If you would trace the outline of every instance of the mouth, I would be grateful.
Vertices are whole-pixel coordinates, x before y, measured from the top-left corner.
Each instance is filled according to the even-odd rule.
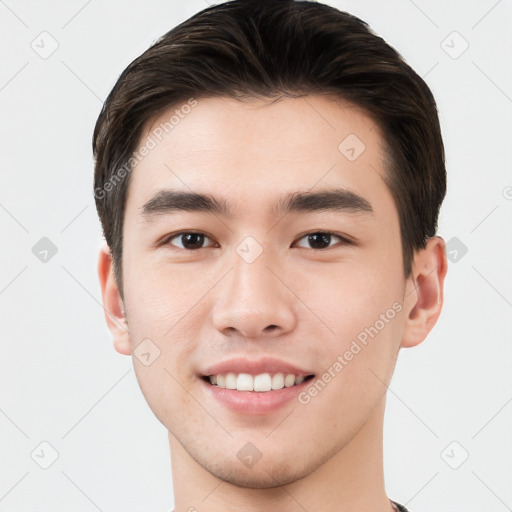
[[[280,390],[284,388],[289,388],[297,386],[314,378],[314,375],[297,375],[290,373],[264,373],[256,374],[227,372],[229,373],[202,376],[203,380],[213,387],[231,390],[263,393]]]

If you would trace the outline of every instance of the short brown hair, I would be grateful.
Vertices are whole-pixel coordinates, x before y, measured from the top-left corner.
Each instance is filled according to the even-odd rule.
[[[373,32],[366,23],[352,15],[321,3],[307,1],[235,0],[207,8],[169,31],[124,70],[105,102],[96,124],[93,137],[95,199],[105,238],[111,250],[116,281],[122,294],[122,256],[123,222],[132,158],[146,123],[167,108],[193,98],[223,96],[244,101],[253,98],[299,97],[309,94],[328,94],[353,103],[369,114],[380,126],[387,149],[388,167],[385,179],[396,203],[400,221],[404,274],[410,276],[415,249],[425,248],[426,241],[436,233],[438,214],[446,192],[446,175],[444,150],[435,99],[424,80],[406,63],[399,53]]]

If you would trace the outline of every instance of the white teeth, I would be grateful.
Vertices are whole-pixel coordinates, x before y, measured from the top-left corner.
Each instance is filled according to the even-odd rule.
[[[239,391],[253,391],[253,377],[249,374],[240,373],[236,381],[236,389]]]
[[[296,377],[295,381],[295,385],[299,384],[305,380],[304,376],[299,376],[297,377]]]
[[[292,374],[288,374],[285,379],[284,382],[285,387],[292,387],[295,383],[295,376]]]
[[[271,386],[272,384],[272,389],[276,390],[281,389],[284,387],[284,377],[282,373],[278,373],[274,375],[273,374]]]
[[[232,372],[225,374],[213,375],[209,377],[210,383],[222,388],[243,391],[267,392],[273,390],[278,390],[286,387],[290,387],[299,384],[305,380],[305,376],[297,376],[290,374],[277,373],[272,376],[268,373],[259,374],[254,376],[250,374],[244,373],[236,374]]]
[[[271,376],[267,373],[263,374],[261,374],[254,377],[254,391],[261,392],[269,391],[272,389],[271,382]]]
[[[237,379],[236,374],[232,373],[228,373],[225,378],[225,385],[226,389],[236,389],[237,387]]]

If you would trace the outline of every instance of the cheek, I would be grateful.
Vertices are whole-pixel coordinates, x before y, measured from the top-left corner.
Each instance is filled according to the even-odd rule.
[[[149,406],[162,423],[167,424],[169,419],[179,411],[190,411],[197,407],[190,395],[184,391],[196,384],[197,376],[190,370],[190,363],[197,349],[198,338],[191,330],[191,320],[194,314],[194,305],[205,292],[202,286],[192,285],[183,273],[157,272],[153,269],[147,271],[141,265],[126,279],[125,300],[134,367],[140,388]],[[147,365],[148,352],[151,363]]]
[[[365,265],[360,267],[355,266],[345,267],[341,266],[334,272],[331,268],[325,276],[316,276],[309,281],[304,288],[305,299],[318,313],[318,317],[323,320],[330,329],[331,339],[345,340],[355,336],[361,331],[377,322],[381,316],[397,302],[401,304],[403,292],[403,278],[401,274],[401,265],[398,269],[389,267]],[[395,316],[397,305],[388,316]]]
[[[323,337],[322,364],[327,379],[336,382],[331,388],[332,398],[344,403],[363,403],[377,398],[386,388],[381,381],[388,382],[392,375],[402,335],[403,325],[403,278],[401,262],[383,255],[378,265],[353,266],[345,272],[339,272],[325,282],[324,293],[311,296],[311,301],[316,300],[316,310],[329,329]]]
[[[131,330],[135,329],[139,330],[145,329],[148,336],[152,335],[160,339],[172,336],[174,328],[192,307],[203,287],[200,280],[192,281],[188,272],[176,267],[166,267],[152,265],[141,258],[141,263],[127,258],[125,269],[125,303],[129,318]]]
[[[134,356],[134,367],[138,383],[142,393],[148,405],[160,422],[168,428],[173,424],[175,429],[181,423],[191,420],[196,417],[198,423],[201,423],[201,410],[191,393],[186,390],[192,389],[192,381],[184,375],[180,368],[172,364],[172,357],[163,350],[161,354],[150,366],[145,366]]]
[[[388,280],[380,278],[378,272],[352,272],[337,283],[332,283],[321,303],[317,304],[319,315],[335,334],[324,335],[320,341],[323,346],[316,348],[321,355],[320,371],[314,382],[303,395],[301,404],[311,404],[311,410],[330,419],[333,425],[343,424],[348,430],[357,429],[384,395],[394,369],[403,327],[403,306],[401,302],[402,297],[400,285],[390,289],[392,279]]]
[[[134,354],[134,365],[138,364],[137,357],[137,346],[144,340],[150,340],[155,345],[158,356],[155,367],[166,369],[169,373],[162,373],[161,378],[169,381],[169,374],[179,372],[179,379],[185,386],[193,382],[196,377],[189,369],[196,353],[200,349],[199,344],[206,336],[201,336],[199,330],[207,321],[208,295],[218,279],[211,275],[204,275],[195,268],[185,265],[186,269],[175,267],[156,268],[152,265],[134,264],[127,260],[125,286],[125,304],[132,347]],[[141,368],[142,385],[149,384],[154,378],[155,372],[146,372]]]

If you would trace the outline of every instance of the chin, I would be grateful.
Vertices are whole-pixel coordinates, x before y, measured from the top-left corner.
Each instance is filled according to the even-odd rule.
[[[301,473],[279,464],[265,463],[262,458],[257,464],[251,468],[242,467],[238,464],[218,466],[210,469],[206,468],[209,472],[218,478],[228,483],[238,487],[254,489],[267,489],[284,486],[297,481],[307,476],[308,472],[304,471]]]

